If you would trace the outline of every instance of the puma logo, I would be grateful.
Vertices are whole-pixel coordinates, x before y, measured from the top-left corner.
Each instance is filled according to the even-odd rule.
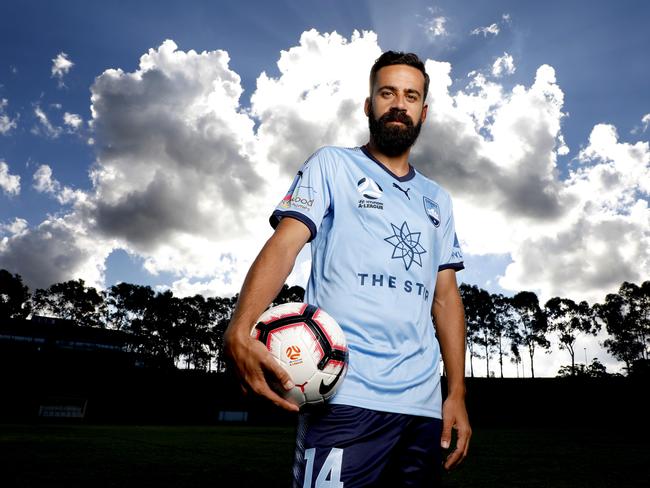
[[[408,193],[410,191],[410,187],[405,190],[400,187],[400,186],[395,183],[393,183],[393,187],[397,188],[399,190],[404,193],[409,200],[410,200],[410,197]]]

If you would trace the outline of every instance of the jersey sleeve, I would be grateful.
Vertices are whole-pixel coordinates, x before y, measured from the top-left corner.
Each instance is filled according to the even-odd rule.
[[[464,269],[463,255],[455,229],[455,224],[452,207],[450,198],[449,203],[449,214],[446,220],[443,233],[441,254],[440,257],[440,263],[438,267],[438,272],[447,269],[453,269],[457,271]]]
[[[325,147],[315,153],[302,165],[285,196],[276,207],[270,218],[270,223],[274,230],[282,218],[288,217],[295,218],[307,226],[311,234],[310,241],[315,238],[323,218],[330,209],[332,192],[332,183],[334,176],[334,168]]]

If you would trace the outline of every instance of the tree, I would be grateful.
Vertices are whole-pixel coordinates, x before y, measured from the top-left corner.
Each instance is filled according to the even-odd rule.
[[[650,281],[645,281],[640,285],[639,304],[639,324],[642,330],[641,334],[644,339],[644,359],[647,363],[650,358],[648,349],[650,345]]]
[[[296,286],[289,287],[286,283],[282,287],[282,288],[276,297],[269,306],[274,306],[285,303],[298,302],[303,302],[304,298],[305,290],[301,287],[296,285]]]
[[[591,377],[605,377],[610,375],[607,372],[606,368],[598,359],[594,358],[591,363],[587,369],[587,375]]]
[[[595,334],[599,328],[594,318],[593,312],[586,301],[582,301],[577,305],[573,300],[566,298],[555,297],[546,302],[545,311],[549,321],[550,328],[558,333],[560,348],[568,351],[571,359],[571,368],[575,368],[575,354],[574,345],[579,334]]]
[[[477,302],[473,305],[480,325],[476,341],[478,345],[483,346],[485,355],[486,365],[486,377],[490,377],[490,356],[495,350],[497,343],[494,332],[495,321],[495,317],[492,299],[491,295],[485,290],[478,288],[477,292],[474,296]]]
[[[628,282],[624,282],[619,289],[619,293],[625,300],[629,309],[629,313],[631,320],[635,322],[634,332],[642,346],[641,359],[649,359],[650,331],[650,281],[646,281],[640,286]]]
[[[31,311],[30,296],[29,290],[27,286],[23,284],[21,276],[17,274],[12,274],[8,271],[4,269],[0,269],[0,319],[7,318],[26,318]]]
[[[212,302],[206,299],[201,295],[198,294],[191,297],[186,297],[180,300],[180,320],[178,326],[180,329],[180,352],[185,358],[187,368],[193,365],[195,369],[208,369],[211,361],[210,347],[211,337],[211,331],[210,327],[214,319],[213,310],[211,306]]]
[[[503,378],[503,358],[508,355],[504,350],[503,340],[506,335],[508,330],[511,329],[518,319],[518,317],[511,303],[511,299],[501,294],[496,294],[491,296],[493,305],[494,317],[492,332],[496,347],[499,359],[500,371],[501,378]],[[517,368],[520,361],[519,353],[517,349],[515,360]]]
[[[519,317],[519,319],[509,331],[510,339],[518,346],[526,346],[528,350],[531,363],[531,377],[534,377],[534,355],[535,351],[538,346],[547,350],[550,348],[550,342],[546,339],[545,335],[548,329],[548,322],[546,317],[539,305],[538,299],[535,293],[527,291],[523,291],[516,294],[512,299],[512,303]]]
[[[70,320],[81,326],[99,327],[104,325],[103,317],[105,308],[104,297],[94,287],[87,287],[82,279],[53,284],[48,289],[36,289],[33,298],[33,304],[34,310],[43,313],[51,314],[59,318]]]
[[[180,298],[174,297],[170,289],[156,294],[147,310],[144,320],[144,329],[148,335],[150,348],[154,358],[158,360],[160,365],[176,365],[183,351],[182,337],[183,333],[180,323],[182,311]]]
[[[151,304],[155,294],[151,287],[131,284],[127,283],[120,283],[110,287],[107,291],[105,300],[107,307],[106,320],[109,327],[134,333],[138,333],[142,327],[142,322]]]
[[[641,287],[628,282],[624,282],[617,293],[608,294],[603,304],[594,304],[594,311],[596,316],[605,326],[609,336],[603,344],[614,357],[626,364],[626,369],[629,373],[633,362],[638,359],[648,359],[648,339],[650,335],[650,301],[649,294],[650,286],[649,282],[643,283]]]
[[[147,358],[148,363],[162,367],[169,367],[175,364],[181,354],[182,347],[182,332],[179,326],[182,311],[180,302],[169,290],[162,292],[156,293],[148,286],[135,285],[126,283],[121,283],[111,287],[107,293],[107,320],[112,327],[129,333],[131,350]]]
[[[477,340],[480,333],[482,322],[480,316],[480,308],[478,295],[479,291],[478,287],[474,285],[470,285],[463,283],[459,287],[459,291],[461,296],[465,312],[466,326],[466,341],[469,352],[470,360],[470,374],[472,378],[474,377],[473,362],[474,357],[480,358],[479,352],[475,350],[477,344]]]
[[[574,365],[568,366],[563,366],[559,368],[557,376],[560,377],[588,377],[597,378],[610,376],[605,367],[598,359],[594,358],[589,366],[580,363],[577,367]]]
[[[510,344],[511,354],[511,362],[515,363],[517,370],[517,377],[519,377],[519,364],[521,364],[522,363],[521,356],[518,344],[511,340]],[[522,365],[522,377],[523,375],[523,363]]]
[[[211,341],[212,352],[215,362],[217,371],[224,371],[226,367],[226,362],[223,350],[223,336],[232,316],[236,304],[238,299],[238,295],[231,297],[215,297],[213,306],[215,313],[215,319],[211,329],[212,343]]]

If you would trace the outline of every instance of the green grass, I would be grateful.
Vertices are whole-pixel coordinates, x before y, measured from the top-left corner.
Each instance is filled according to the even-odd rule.
[[[103,487],[154,486],[158,488],[205,487],[289,487],[295,429],[231,426],[189,427],[90,426],[81,425],[1,425],[0,433],[0,487]],[[468,458],[461,468],[445,476],[445,486],[449,488],[493,487],[618,488],[649,486],[650,458],[645,436],[631,430],[620,433],[612,421],[603,430],[519,429],[476,429]]]
[[[289,485],[295,430],[288,428],[211,427],[58,426],[1,426],[0,431],[0,459],[5,467],[0,475],[0,486],[33,487],[122,487],[126,486],[187,487],[207,487],[232,486],[230,482],[236,480],[239,487],[258,486],[261,479],[265,480],[262,486],[285,487]]]
[[[645,434],[633,429],[624,431],[612,420],[601,424],[601,429],[479,429],[474,432],[469,455],[462,467],[447,476],[445,486],[451,488],[506,487],[547,488],[633,488],[650,486],[650,452]]]

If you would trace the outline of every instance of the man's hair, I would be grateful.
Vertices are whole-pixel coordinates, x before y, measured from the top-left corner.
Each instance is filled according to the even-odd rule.
[[[429,76],[426,72],[424,64],[416,54],[412,53],[406,53],[399,51],[386,51],[376,60],[370,71],[370,92],[372,92],[376,79],[377,73],[380,69],[386,66],[404,64],[415,68],[422,72],[425,80],[424,87],[423,100],[425,100],[427,95],[430,81]]]

